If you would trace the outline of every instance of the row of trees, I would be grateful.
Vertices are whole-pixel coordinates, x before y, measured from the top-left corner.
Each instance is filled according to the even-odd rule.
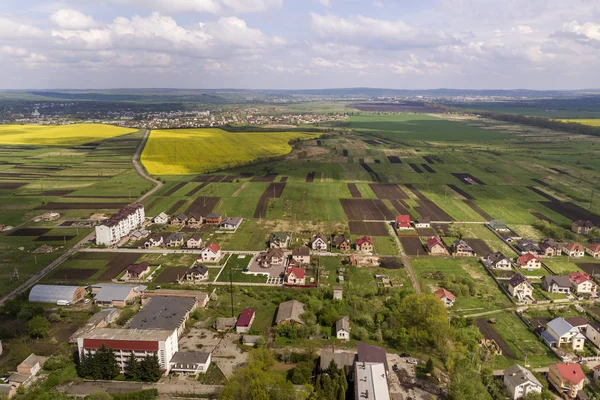
[[[92,355],[87,355],[83,352],[79,357],[77,367],[77,372],[80,377],[91,379],[108,380],[116,378],[120,373],[120,369],[115,354],[112,349],[107,349],[104,345]],[[132,351],[125,369],[125,375],[128,379],[140,381],[156,382],[161,377],[162,373],[159,361],[156,354],[148,355],[139,362]]]

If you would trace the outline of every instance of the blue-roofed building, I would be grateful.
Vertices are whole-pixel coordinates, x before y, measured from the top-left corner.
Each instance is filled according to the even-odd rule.
[[[31,290],[29,296],[29,302],[44,303],[50,303],[64,305],[72,304],[82,300],[86,297],[86,288],[79,286],[46,285],[35,285]]]
[[[91,286],[94,297],[95,304],[100,306],[119,307],[123,307],[132,304],[148,287],[141,285],[108,284],[95,284]]]
[[[551,347],[566,347],[575,350],[581,350],[584,348],[585,336],[580,332],[578,328],[573,326],[563,318],[559,317],[551,321],[547,325],[547,329],[542,334],[543,340]]]

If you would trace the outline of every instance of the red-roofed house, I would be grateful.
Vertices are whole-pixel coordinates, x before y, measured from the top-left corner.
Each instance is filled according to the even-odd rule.
[[[579,272],[573,272],[568,274],[572,286],[575,292],[579,294],[584,293],[595,293],[597,289],[597,285],[594,282],[589,276],[588,274]]]
[[[216,243],[212,242],[210,242],[202,251],[201,255],[201,259],[204,261],[217,261],[221,259],[222,255],[221,248]]]
[[[427,248],[431,255],[449,255],[445,245],[439,237],[434,236],[434,237],[429,238],[427,241]]]
[[[577,243],[571,242],[570,242],[563,245],[562,250],[564,254],[570,257],[579,258],[586,256],[585,255],[585,250],[583,246]]]
[[[433,293],[438,299],[439,299],[443,301],[446,307],[450,307],[454,305],[455,297],[452,293],[443,288],[440,288]]]
[[[583,389],[585,378],[584,372],[579,364],[571,363],[556,363],[549,366],[548,379],[551,384],[558,392],[563,394],[568,398],[575,399],[579,391]]]
[[[305,283],[305,271],[303,268],[293,267],[294,266],[287,268],[286,275],[286,283],[294,285],[304,285]]]
[[[587,254],[588,254],[595,258],[600,258],[600,243],[595,243],[593,244],[589,244],[588,247],[587,245],[585,250]]]
[[[411,219],[410,215],[400,215],[396,217],[396,227],[398,230],[402,230],[411,229]]]
[[[361,238],[357,239],[355,243],[356,245],[356,249],[359,251],[368,252],[372,252],[374,248],[373,241],[369,236],[364,236]]]
[[[529,269],[534,269],[541,268],[541,261],[539,257],[531,253],[525,253],[525,254],[519,257],[518,256],[517,263],[520,268]]]
[[[252,308],[243,309],[236,323],[236,333],[247,333],[250,329],[255,317],[255,310]]]

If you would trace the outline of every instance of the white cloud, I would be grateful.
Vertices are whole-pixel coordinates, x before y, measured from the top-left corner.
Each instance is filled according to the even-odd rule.
[[[333,15],[322,15],[311,12],[311,25],[314,32],[323,37],[353,43],[358,43],[378,48],[393,48],[430,47],[459,42],[456,38],[441,31],[433,31],[414,27],[401,20],[397,21],[377,19],[360,15],[344,18]]]
[[[21,61],[27,67],[35,67],[40,65],[47,61],[46,57],[40,54],[35,53],[21,47],[15,47],[6,45],[1,47],[0,48],[0,57],[4,56],[15,61]]]
[[[31,38],[39,38],[44,36],[43,30],[34,26],[14,21],[14,20],[7,18],[0,17],[0,39],[8,39]]]
[[[109,0],[115,3],[130,5],[168,13],[184,13],[188,12],[217,14],[220,13],[249,13],[262,12],[271,8],[282,7],[282,0]]]
[[[529,34],[534,32],[532,28],[530,26],[526,25],[519,25],[517,26],[512,28],[512,32],[514,32],[522,34]]]
[[[53,24],[59,28],[63,29],[72,30],[81,30],[93,28],[97,25],[93,18],[73,9],[62,9],[55,12],[51,15],[50,19]]]
[[[600,41],[600,24],[589,22],[584,23],[580,25],[577,21],[573,21],[565,25],[565,31],[578,35],[582,40]]]
[[[330,7],[331,6],[330,1],[331,0],[319,0],[320,4],[326,7]]]

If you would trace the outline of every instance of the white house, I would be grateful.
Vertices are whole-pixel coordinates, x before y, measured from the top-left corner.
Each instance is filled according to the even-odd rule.
[[[525,301],[528,299],[533,299],[532,295],[533,293],[533,288],[531,284],[523,275],[519,274],[515,274],[509,281],[508,286],[509,293],[520,301]]]
[[[215,262],[221,259],[222,255],[221,248],[216,243],[212,242],[211,242],[202,250],[201,255],[202,260],[207,261],[213,261]]]
[[[579,329],[573,326],[563,318],[560,317],[548,322],[546,330],[542,332],[542,339],[551,347],[569,347],[576,351],[584,349],[585,337],[579,330]]]
[[[220,224],[220,228],[224,230],[230,230],[234,231],[237,230],[243,221],[243,217],[226,217],[228,218],[224,218]]]
[[[164,224],[168,223],[169,217],[165,212],[161,212],[161,213],[153,218],[152,218],[151,222],[155,224]]]
[[[336,335],[337,339],[343,340],[347,340],[346,341],[350,339],[350,321],[348,316],[344,316],[344,317],[337,321],[336,322],[335,327]]]
[[[590,278],[588,274],[579,272],[573,272],[568,274],[569,279],[570,279],[573,290],[578,294],[588,294],[595,293],[597,289],[597,286],[594,281]]]
[[[97,225],[95,229],[96,237],[96,244],[110,246],[115,244],[128,235],[134,230],[143,224],[145,220],[144,206],[140,203],[134,203],[124,207],[108,219]]]
[[[541,393],[542,389],[542,386],[536,377],[528,370],[518,365],[514,365],[504,371],[504,384],[511,395],[512,400],[516,400],[522,398],[532,393]]]
[[[491,269],[504,270],[512,270],[512,262],[508,257],[504,256],[502,252],[496,252],[487,255],[483,260],[484,265]]]
[[[586,328],[584,333],[586,337],[591,343],[600,348],[600,323],[593,321],[594,322],[589,322]]]
[[[328,247],[327,239],[323,235],[319,233],[319,234],[313,236],[311,240],[311,248],[316,251],[327,251]]]
[[[302,268],[292,267],[288,267],[287,271],[286,272],[286,283],[293,285],[304,285],[305,283],[305,270]]]
[[[209,274],[209,269],[205,265],[199,264],[195,264],[187,270],[185,276],[185,280],[189,282],[200,282],[208,280]]]
[[[197,352],[179,352],[179,351],[174,354],[169,363],[170,365],[170,372],[177,373],[195,375],[201,373],[206,373],[211,363],[211,353]]]
[[[450,307],[454,306],[455,296],[444,288],[440,288],[434,292],[434,295],[443,302],[446,307]]]
[[[162,246],[164,244],[164,240],[162,236],[157,234],[149,238],[144,244],[144,248],[158,247]]]
[[[301,247],[294,249],[292,252],[292,260],[298,264],[309,264],[310,262],[310,252],[309,248],[305,247]]]
[[[430,217],[426,216],[421,216],[414,222],[415,228],[430,228],[431,226]]]
[[[192,248],[198,249],[202,247],[203,242],[199,234],[194,234],[187,240],[186,245],[186,247],[191,249]]]

